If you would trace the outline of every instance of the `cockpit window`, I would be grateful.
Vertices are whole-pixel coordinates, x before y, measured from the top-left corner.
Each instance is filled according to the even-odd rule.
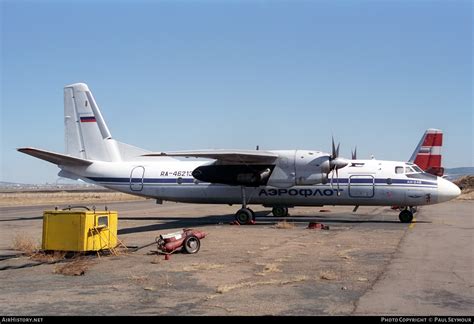
[[[395,168],[395,172],[396,174],[400,174],[404,173],[404,168],[401,166],[396,166]]]
[[[412,167],[416,172],[423,173],[423,170],[419,167],[417,165],[413,165]]]
[[[405,173],[416,173],[416,171],[411,167],[405,167]]]

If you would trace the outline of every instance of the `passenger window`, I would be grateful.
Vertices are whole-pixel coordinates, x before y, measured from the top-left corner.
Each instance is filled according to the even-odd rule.
[[[404,168],[400,166],[397,166],[395,169],[395,173],[398,174],[402,174],[404,170]]]

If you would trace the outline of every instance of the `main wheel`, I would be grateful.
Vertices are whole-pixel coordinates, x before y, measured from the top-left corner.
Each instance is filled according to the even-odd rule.
[[[240,211],[239,209],[235,215],[235,218],[238,223],[242,225],[245,224],[250,224],[251,222],[255,217],[253,211],[248,208],[241,208]]]
[[[272,212],[275,217],[284,217],[288,216],[288,208],[286,207],[273,207]]]
[[[184,241],[183,246],[186,252],[186,253],[193,254],[198,252],[200,248],[200,241],[196,236],[192,235],[189,235]]]
[[[409,210],[406,209],[399,213],[399,218],[402,223],[408,223],[412,222],[413,218],[413,213]]]

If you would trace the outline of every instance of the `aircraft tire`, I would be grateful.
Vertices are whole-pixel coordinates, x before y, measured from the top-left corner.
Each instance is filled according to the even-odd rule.
[[[407,209],[400,212],[399,217],[400,221],[403,223],[411,223],[413,219],[413,213],[409,210]]]
[[[235,218],[238,223],[242,225],[251,223],[251,221],[255,219],[255,216],[252,210],[248,208],[241,208],[240,211],[239,209],[235,215]]]
[[[272,208],[272,212],[273,216],[278,217],[284,217],[288,216],[288,208],[286,207],[281,207],[277,206],[279,207],[274,207]]]

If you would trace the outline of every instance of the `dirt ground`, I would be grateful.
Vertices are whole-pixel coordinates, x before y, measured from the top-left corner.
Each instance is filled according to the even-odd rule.
[[[46,191],[39,191],[35,192],[28,192],[24,193],[20,192],[0,192],[0,207],[17,206],[61,205],[72,204],[86,204],[90,205],[96,203],[104,203],[118,201],[141,201],[146,199],[141,197],[140,197],[118,192],[102,191],[81,192],[67,191],[48,192]]]
[[[285,221],[268,215],[269,211],[261,207],[252,208],[257,212],[257,224],[244,226],[231,225],[236,206],[183,204],[167,203],[158,206],[151,199],[125,202],[107,202],[108,208],[119,211],[119,239],[127,246],[141,246],[153,242],[158,235],[177,231],[183,228],[193,228],[206,232],[208,236],[201,240],[201,250],[195,254],[174,253],[169,260],[155,253],[156,246],[152,245],[132,253],[90,258],[82,261],[41,265],[0,271],[2,315],[348,315],[355,314],[360,300],[383,277],[407,235],[414,235],[437,209],[433,206],[421,209],[417,215],[418,227],[400,223],[396,212],[386,208],[362,207],[354,214],[351,207],[297,208],[290,210],[291,216]],[[0,255],[15,254],[12,250],[18,237],[37,245],[41,244],[42,222],[42,211],[53,205],[37,206],[6,206],[1,208],[0,229]],[[25,256],[0,261],[0,267],[14,267],[36,262]],[[308,224],[315,221],[330,225],[330,230],[308,230]],[[457,202],[451,204],[467,204],[463,210],[472,208],[471,202]],[[458,315],[463,309],[446,309]],[[469,300],[462,304],[472,310]],[[85,199],[89,205],[98,203]],[[473,297],[471,288],[467,297]]]

